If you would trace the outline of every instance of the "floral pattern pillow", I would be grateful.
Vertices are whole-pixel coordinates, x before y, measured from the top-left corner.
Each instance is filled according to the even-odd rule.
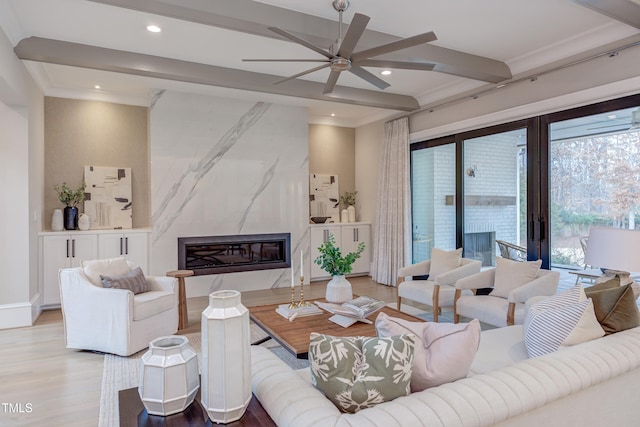
[[[311,380],[313,385],[324,393],[341,411],[353,413],[365,408],[409,394],[416,337],[411,334],[401,335],[383,338],[379,337],[336,337],[312,332],[310,338],[309,357],[311,368]]]

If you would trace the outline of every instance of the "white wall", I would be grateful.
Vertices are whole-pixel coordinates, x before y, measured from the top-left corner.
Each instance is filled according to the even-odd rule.
[[[356,175],[357,207],[358,221],[375,223],[381,157],[380,156],[384,135],[384,122],[380,121],[357,128],[355,136],[356,141],[355,168]]]
[[[43,94],[30,77],[21,61],[15,56],[12,46],[4,33],[0,31],[0,167],[3,185],[0,189],[0,198],[2,202],[0,217],[0,240],[3,244],[0,248],[0,271],[4,272],[0,278],[0,329],[31,325],[39,313],[38,262],[38,232],[41,228],[42,198],[44,137],[43,128]]]
[[[303,108],[170,92],[165,92],[157,99],[150,113],[152,212],[151,274],[162,274],[177,267],[177,237],[278,233],[291,233],[291,249],[294,271],[300,272],[300,250],[305,252],[305,279],[308,283],[310,268],[308,231],[309,197],[308,129],[306,112]],[[241,291],[290,286],[290,269],[265,270],[193,277],[188,279],[187,293],[189,297],[206,295],[218,289],[233,289]]]

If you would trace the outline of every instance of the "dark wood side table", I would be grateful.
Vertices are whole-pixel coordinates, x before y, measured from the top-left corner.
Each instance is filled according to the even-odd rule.
[[[178,278],[178,323],[178,330],[188,327],[188,316],[186,300],[186,294],[184,278],[186,277],[193,276],[194,272],[191,270],[177,270],[173,271],[166,272],[166,276]]]
[[[207,427],[223,425],[212,423],[207,414],[200,404],[200,392],[199,390],[194,401],[185,411],[166,417],[148,414],[140,399],[137,388],[120,390],[118,395],[119,405],[119,417],[120,427],[199,427],[205,426]],[[230,427],[276,427],[276,425],[253,394],[250,403],[245,413],[240,420],[224,425]]]

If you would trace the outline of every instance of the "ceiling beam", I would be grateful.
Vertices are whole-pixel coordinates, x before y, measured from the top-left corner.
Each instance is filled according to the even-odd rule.
[[[286,40],[268,29],[269,26],[285,29],[304,38],[313,43],[322,46],[328,46],[335,41],[338,31],[338,23],[331,20],[250,0],[217,1],[205,0],[88,0],[94,2],[168,17],[255,35]],[[504,62],[493,59],[428,44],[408,48],[385,58],[408,62],[415,61],[435,63],[434,71],[472,79],[494,83],[499,83],[512,78],[511,70]],[[365,30],[359,42],[358,50],[369,48],[399,40],[401,37],[372,30]]]
[[[323,94],[324,83],[320,83],[297,79],[278,85],[272,84],[282,76],[270,75],[156,56],[136,53],[37,37],[29,37],[20,41],[13,50],[20,59],[121,73],[221,87],[319,100],[403,111],[413,111],[419,107],[418,102],[411,96],[338,86],[331,94]]]
[[[574,2],[589,8],[619,21],[640,29],[640,2],[637,0],[574,0]]]

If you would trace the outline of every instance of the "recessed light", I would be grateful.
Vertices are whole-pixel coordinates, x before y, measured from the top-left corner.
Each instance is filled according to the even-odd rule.
[[[331,117],[335,117],[335,113],[331,113]]]
[[[94,88],[97,89],[101,89],[101,86],[99,85],[94,85]]]
[[[384,75],[388,75],[392,74],[392,71],[390,70],[385,70],[381,71],[381,74]]]
[[[610,116],[609,114],[608,119],[612,120],[617,118],[618,117],[614,114],[611,115]]]
[[[148,31],[156,33],[161,32],[161,28],[155,25],[150,25],[146,27]]]

